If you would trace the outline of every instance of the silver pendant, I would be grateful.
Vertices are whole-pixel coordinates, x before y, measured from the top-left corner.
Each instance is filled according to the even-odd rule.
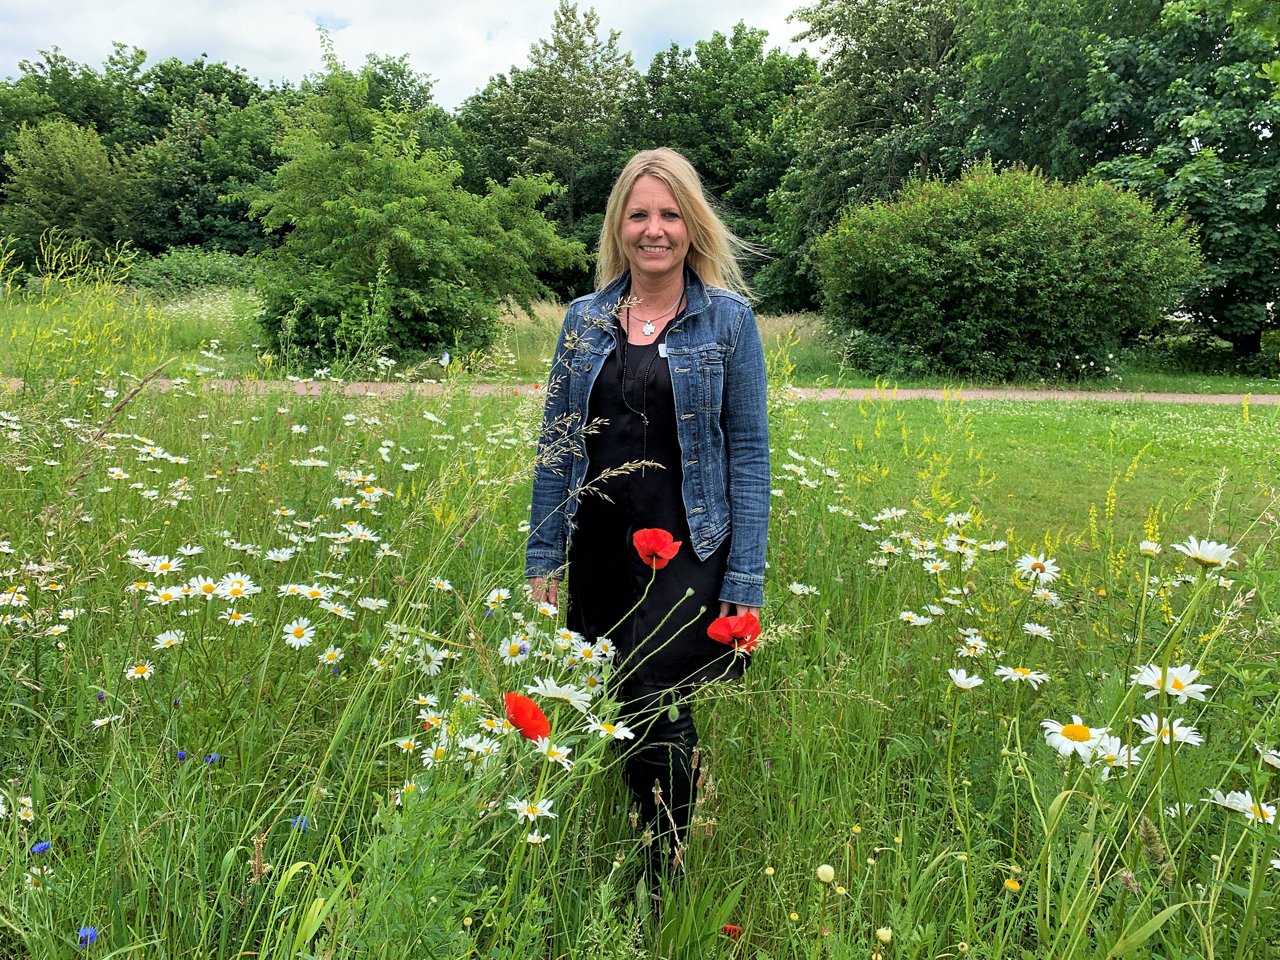
[[[654,334],[656,328],[653,322],[646,322],[642,327],[642,333],[646,336],[650,336]]]

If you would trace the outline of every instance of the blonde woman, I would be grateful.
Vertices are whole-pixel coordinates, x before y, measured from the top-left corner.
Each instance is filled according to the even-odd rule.
[[[618,651],[611,687],[638,739],[624,754],[623,776],[656,835],[658,851],[684,839],[694,798],[690,759],[698,738],[686,700],[689,690],[702,682],[739,677],[748,658],[707,636],[707,628],[718,615],[760,614],[770,496],[765,367],[760,337],[735,255],[741,245],[715,213],[690,162],[673,150],[656,148],[634,155],[616,180],[605,211],[596,272],[598,291],[571,303],[555,352],[534,484],[526,571],[535,599],[558,602],[562,577],[568,576],[568,625],[593,641],[607,635]]]

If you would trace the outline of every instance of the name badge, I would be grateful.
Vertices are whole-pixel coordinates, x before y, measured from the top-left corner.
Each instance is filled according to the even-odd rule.
[[[660,342],[658,346],[658,355],[663,358],[668,358],[668,353],[667,344],[664,342]]]

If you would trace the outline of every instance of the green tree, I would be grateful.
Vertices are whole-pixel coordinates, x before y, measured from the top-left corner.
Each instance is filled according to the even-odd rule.
[[[1090,48],[1105,39],[1145,31],[1161,0],[1140,0],[1118,5],[1108,0],[965,0],[959,9],[956,35],[962,85],[946,108],[956,129],[957,164],[989,157],[998,167],[1019,163],[1039,168],[1056,179],[1073,180],[1083,176],[1104,151],[1103,133],[1084,116],[1091,104],[1087,81],[1093,65]]]
[[[535,274],[541,266],[568,266],[582,260],[582,247],[562,241],[535,206],[553,191],[546,178],[515,177],[505,185],[492,184],[483,197],[460,188],[461,166],[419,142],[418,113],[369,105],[369,81],[344,69],[329,51],[326,72],[308,87],[310,94],[286,122],[279,148],[285,159],[266,189],[248,190],[252,212],[268,230],[284,235],[279,247],[265,254],[261,288],[267,328],[278,340],[330,354],[363,345],[407,351],[484,345],[493,334],[500,304],[509,298],[525,305],[545,291]]]
[[[1197,225],[1205,262],[1203,289],[1189,300],[1188,309],[1205,331],[1230,342],[1238,355],[1258,354],[1263,331],[1276,326],[1280,284],[1280,145],[1275,134],[1280,128],[1280,106],[1259,70],[1276,53],[1273,41],[1241,20],[1232,20],[1221,0],[1187,0],[1166,5],[1148,32],[1100,45],[1090,85],[1096,101],[1088,116],[1105,130],[1118,155],[1094,167],[1093,175],[1140,190],[1159,205],[1181,211]]]
[[[810,25],[801,38],[821,42],[825,54],[819,82],[802,91],[798,114],[778,121],[795,143],[795,157],[768,205],[773,224],[768,240],[778,259],[761,270],[756,284],[773,308],[813,307],[818,293],[811,246],[848,205],[890,196],[910,177],[942,173],[943,147],[949,142],[950,127],[939,106],[957,90],[958,67],[955,61],[955,21],[948,0],[886,0],[881,4],[858,0],[822,0],[795,13]]]
[[[126,237],[133,171],[117,151],[110,150],[96,131],[61,118],[53,118],[18,130],[13,148],[3,157],[11,173],[5,188],[6,202],[0,210],[0,233],[16,237],[18,257],[26,264],[34,263],[41,238],[48,230],[88,241],[99,250]]]
[[[772,137],[775,121],[792,104],[798,88],[817,79],[816,63],[806,53],[794,56],[776,48],[766,49],[767,32],[738,23],[729,36],[717,31],[710,39],[697,41],[691,50],[674,45],[656,55],[625,107],[623,141],[633,150],[665,145],[681,151],[695,165],[710,193],[720,199],[732,227],[746,239],[761,240],[767,219],[767,197],[778,185],[792,154]]]
[[[467,171],[465,184],[477,192],[489,181],[504,182],[513,175],[548,175],[564,189],[548,198],[544,210],[564,236],[587,245],[598,236],[604,205],[623,152],[617,136],[625,96],[637,79],[630,54],[620,48],[616,30],[601,38],[598,15],[590,8],[580,12],[576,4],[562,0],[556,10],[550,36],[531,45],[528,67],[513,67],[507,75],[498,75],[462,105],[456,117],[463,138],[458,151]],[[590,287],[585,269],[547,278],[564,294]]]
[[[951,183],[936,179],[909,184],[897,199],[853,207],[817,244],[828,326],[845,339],[849,361],[868,374],[897,377],[942,376],[981,380],[1089,378],[1103,376],[1112,355],[1141,335],[1157,331],[1198,272],[1198,254],[1185,224],[1156,212],[1148,200],[1105,183],[1064,185],[1020,166],[999,171],[987,160]]]

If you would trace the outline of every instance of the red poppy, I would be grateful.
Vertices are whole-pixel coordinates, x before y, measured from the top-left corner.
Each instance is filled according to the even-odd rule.
[[[682,545],[682,541],[676,541],[668,531],[656,528],[647,528],[636,531],[633,537],[633,543],[643,562],[656,570],[663,569],[677,553]]]
[[[738,924],[727,923],[722,926],[722,934],[728,937],[735,942],[740,940],[744,931],[743,927]]]
[[[532,699],[516,692],[507,692],[504,697],[507,719],[526,738],[532,740],[549,737],[550,731],[550,723],[546,716]]]
[[[721,643],[733,646],[735,650],[745,653],[752,653],[758,645],[758,639],[761,632],[761,625],[754,613],[749,612],[738,616],[719,617],[710,624],[707,631],[709,637]]]

